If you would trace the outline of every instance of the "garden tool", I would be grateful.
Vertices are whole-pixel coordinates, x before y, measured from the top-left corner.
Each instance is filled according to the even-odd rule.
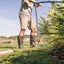
[[[39,37],[39,32],[38,23],[37,12],[37,8],[35,3],[35,9],[36,21],[37,33],[37,41],[39,45],[40,40]]]

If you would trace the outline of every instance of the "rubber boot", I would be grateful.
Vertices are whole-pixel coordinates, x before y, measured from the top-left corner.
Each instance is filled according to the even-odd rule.
[[[30,35],[30,47],[35,47],[36,41],[36,36],[34,36]]]
[[[23,36],[18,36],[18,45],[19,49],[24,49],[23,46]]]

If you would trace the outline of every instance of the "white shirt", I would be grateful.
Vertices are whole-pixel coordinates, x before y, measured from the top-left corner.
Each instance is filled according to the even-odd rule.
[[[21,6],[19,14],[20,16],[25,15],[26,15],[30,16],[34,5],[34,3],[30,2],[27,0],[22,0]],[[32,1],[35,2],[35,0]]]

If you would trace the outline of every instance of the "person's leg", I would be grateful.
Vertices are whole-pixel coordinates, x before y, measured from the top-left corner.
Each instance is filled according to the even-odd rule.
[[[21,29],[19,35],[20,36],[24,36],[25,29]]]
[[[18,37],[18,43],[19,49],[23,49],[23,38],[25,30],[26,29],[21,29],[21,30]]]
[[[30,35],[34,36],[35,34],[35,28],[32,28],[31,30],[31,34]]]
[[[31,31],[30,38],[30,47],[35,47],[36,40],[35,31],[35,27],[34,22],[31,16],[30,19],[28,27]]]
[[[35,28],[33,28],[31,29],[30,40],[30,47],[35,47],[36,39],[35,32]]]
[[[27,19],[27,17],[25,16],[19,16],[20,21],[20,25],[21,29],[18,37],[18,43],[19,49],[23,49],[23,39],[25,30],[27,27],[27,22],[28,24]]]

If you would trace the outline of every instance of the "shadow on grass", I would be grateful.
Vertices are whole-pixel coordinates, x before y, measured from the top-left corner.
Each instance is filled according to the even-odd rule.
[[[0,49],[17,49],[17,47],[12,47],[8,46],[10,47],[0,47]]]
[[[18,51],[13,54],[10,55],[6,57],[4,57],[0,60],[0,64],[57,64],[56,61],[54,61],[52,57],[49,56],[49,52],[48,52],[45,50],[29,50],[25,51]]]

